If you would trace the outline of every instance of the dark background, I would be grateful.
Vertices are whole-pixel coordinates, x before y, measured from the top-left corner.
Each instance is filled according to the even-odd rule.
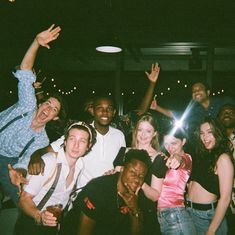
[[[17,83],[11,74],[12,68],[20,62],[26,50],[36,34],[54,23],[62,28],[61,34],[57,41],[53,42],[50,50],[42,48],[39,52],[35,67],[36,71],[41,70],[38,79],[47,76],[43,89],[47,92],[62,90],[69,104],[71,117],[78,117],[83,103],[89,96],[100,93],[110,94],[123,103],[123,113],[138,105],[149,83],[143,71],[150,71],[152,63],[159,62],[161,66],[161,71],[156,90],[159,103],[170,108],[181,109],[186,106],[190,98],[190,85],[196,81],[208,79],[208,50],[212,48],[214,52],[212,77],[211,84],[214,95],[229,95],[234,97],[235,73],[235,6],[233,1],[181,1],[159,0],[91,0],[52,0],[48,1],[36,0],[17,0],[13,2],[1,0],[0,7],[0,106],[1,110],[13,103],[17,100]],[[123,49],[122,53],[105,55],[95,51],[95,46],[110,42],[120,45]],[[117,95],[116,84],[120,80],[120,93]],[[54,82],[50,81],[54,77]]]

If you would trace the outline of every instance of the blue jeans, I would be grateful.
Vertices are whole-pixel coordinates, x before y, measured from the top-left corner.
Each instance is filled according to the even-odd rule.
[[[197,232],[198,235],[204,235],[208,229],[209,226],[214,216],[215,210],[216,209],[205,210],[207,211],[199,210],[188,207],[187,210],[191,216],[194,222]],[[221,223],[216,232],[216,235],[226,235],[228,231],[226,219],[224,218]]]
[[[10,158],[0,155],[0,179],[1,189],[5,195],[8,195],[13,201],[16,206],[18,205],[19,196],[18,195],[18,188],[14,185],[11,182],[9,175],[8,168],[8,164],[14,165],[18,160],[18,158]]]
[[[192,220],[190,216],[186,210],[185,207],[177,207],[173,208],[169,208],[158,211],[158,219],[160,226],[162,235],[197,235],[196,230]]]

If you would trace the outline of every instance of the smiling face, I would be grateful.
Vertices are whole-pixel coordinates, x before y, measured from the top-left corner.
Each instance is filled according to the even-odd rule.
[[[204,146],[207,150],[210,150],[214,148],[216,143],[216,140],[213,134],[212,128],[211,127],[209,123],[207,122],[205,123],[203,123],[200,127],[200,138]]]
[[[38,123],[40,123],[44,125],[48,122],[52,120],[56,120],[61,108],[61,105],[59,101],[55,98],[52,97],[50,98],[39,106],[35,117]]]
[[[164,142],[164,146],[166,150],[167,150],[170,155],[175,154],[179,154],[183,151],[183,147],[186,141],[186,139],[181,139],[177,138],[172,135],[165,135],[163,140]]]
[[[143,185],[145,177],[147,173],[147,166],[143,162],[136,159],[133,159],[125,166],[121,176],[121,180],[123,185],[127,184],[131,190],[132,192],[136,192],[137,189]]]
[[[219,119],[225,128],[235,128],[235,107],[229,105],[225,105],[220,111],[218,116],[219,118]]]
[[[205,89],[207,88],[201,83],[195,83],[192,87],[192,96],[193,100],[194,100],[200,103],[208,99],[209,97],[210,91]]]
[[[71,128],[69,131],[68,136],[65,142],[65,152],[68,157],[76,160],[77,159],[80,157],[82,157],[87,151],[89,147],[89,136],[88,132],[80,129],[75,128]]]
[[[94,104],[93,105],[93,112],[95,124],[96,129],[98,129],[100,127],[108,127],[110,124],[115,114],[115,109],[113,104],[111,100],[105,98],[101,98],[101,99],[96,100]]]
[[[141,121],[138,125],[136,132],[136,134],[137,144],[142,146],[145,145],[150,145],[152,140],[156,135],[156,131],[155,131],[153,126],[147,121]]]

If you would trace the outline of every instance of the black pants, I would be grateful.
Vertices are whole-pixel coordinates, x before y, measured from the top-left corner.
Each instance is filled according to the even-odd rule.
[[[34,219],[28,216],[21,212],[17,220],[14,230],[14,235],[55,235],[58,233],[57,228],[58,227],[50,227],[41,225],[37,225],[34,220]]]

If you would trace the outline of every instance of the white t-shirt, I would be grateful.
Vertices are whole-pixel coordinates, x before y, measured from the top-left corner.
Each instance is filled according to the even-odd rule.
[[[84,166],[81,158],[78,159],[75,166],[75,170],[73,180],[67,189],[66,186],[66,179],[69,173],[69,166],[65,156],[63,148],[61,148],[56,157],[56,153],[47,153],[42,157],[45,163],[44,174],[36,175],[27,175],[27,179],[30,180],[28,184],[24,186],[24,190],[30,194],[34,196],[33,199],[35,205],[38,205],[41,200],[48,191],[52,185],[56,176],[57,163],[62,163],[62,167],[59,179],[56,187],[53,193],[47,202],[42,209],[43,210],[50,205],[59,204],[59,203],[63,205],[63,209],[65,207],[69,199],[70,194],[73,189],[78,177]]]
[[[118,153],[119,149],[126,146],[124,134],[119,130],[110,126],[108,131],[105,135],[101,135],[100,133],[96,131],[97,135],[96,142],[92,149],[88,154],[83,157],[84,168],[79,177],[78,183],[78,187],[81,187],[87,184],[87,182],[96,177],[103,175],[107,171],[113,168],[113,162]],[[64,139],[64,137],[62,137],[51,144],[51,146],[55,152],[60,149]]]

